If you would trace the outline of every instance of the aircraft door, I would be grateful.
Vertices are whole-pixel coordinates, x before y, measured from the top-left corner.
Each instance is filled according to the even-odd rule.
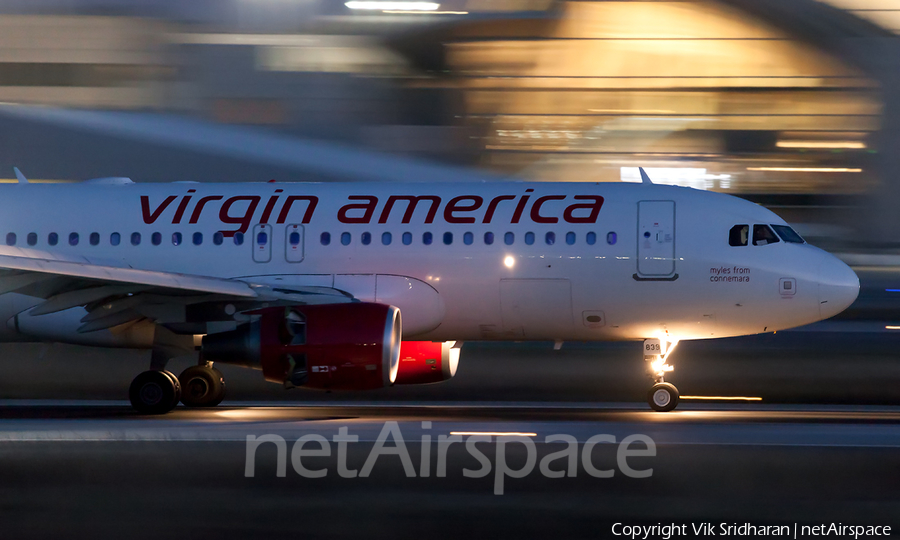
[[[297,224],[291,224],[286,226],[285,243],[285,257],[287,262],[298,263],[304,259],[304,226]]]
[[[253,259],[255,262],[266,263],[271,261],[272,229],[271,225],[265,224],[259,224],[254,226],[252,239]]]
[[[675,260],[675,201],[639,201],[638,206],[638,244],[637,249],[638,255],[636,279],[659,280],[673,280],[677,278]]]

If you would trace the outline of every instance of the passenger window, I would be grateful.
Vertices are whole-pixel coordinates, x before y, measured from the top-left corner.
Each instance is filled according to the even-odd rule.
[[[433,241],[433,236],[431,232],[427,232],[423,233],[423,244],[427,245],[431,245]]]
[[[27,241],[28,245],[32,246],[36,245],[38,238],[37,233],[32,232],[27,235]]]
[[[382,235],[382,244],[385,245],[390,245],[392,241],[392,236],[390,232],[384,232]]]
[[[161,244],[162,236],[160,232],[153,232],[151,236],[151,241],[152,245],[157,246]]]
[[[484,244],[489,245],[493,244],[494,240],[494,234],[491,232],[486,232],[484,235]]]
[[[473,233],[469,232],[465,232],[463,237],[463,241],[465,245],[471,245],[474,241],[474,237]]]
[[[402,235],[402,243],[405,245],[410,245],[412,242],[412,238],[413,240],[412,234],[409,232],[404,232]]]
[[[514,242],[514,233],[512,232],[506,232],[504,236],[504,243],[507,245],[512,245]]]
[[[451,245],[453,241],[453,234],[450,232],[445,232],[443,235],[443,243],[446,245]]]
[[[349,232],[345,232],[341,234],[341,244],[345,246],[349,245],[351,242],[351,235]]]
[[[141,242],[141,234],[137,232],[135,232],[131,234],[131,244],[136,246],[140,244]]]
[[[75,246],[79,243],[79,237],[78,233],[72,232],[74,233],[70,233],[69,237],[69,241],[68,239],[70,245]]]
[[[58,234],[54,232],[52,232],[48,234],[48,244],[52,246],[56,246],[58,243]]]
[[[567,232],[566,235],[566,244],[569,245],[574,245],[576,241],[576,234],[573,232]]]
[[[203,234],[200,232],[195,232],[192,236],[192,240],[193,244],[198,246],[202,244],[203,240]],[[261,244],[265,244],[267,237],[267,233],[261,232],[258,237],[258,242],[260,237],[262,237],[262,241]]]
[[[90,244],[94,246],[99,245],[100,241],[100,235],[98,232],[94,232],[90,234],[89,239]]]
[[[16,234],[12,232],[11,232],[7,234],[6,239],[6,244],[10,246],[14,246],[16,243]]]
[[[607,243],[610,245],[615,245],[617,241],[617,233],[615,232],[608,232],[607,237]]]
[[[779,242],[778,238],[768,225],[762,225],[756,224],[753,229],[753,245],[766,245]]]
[[[533,245],[535,240],[535,234],[532,232],[527,232],[524,237],[524,240],[527,245]]]
[[[289,234],[288,240],[290,245],[295,247],[300,245],[300,233],[295,231],[294,231]]]
[[[244,233],[238,231],[234,233],[233,238],[235,245],[242,245],[244,241]]]
[[[369,245],[371,242],[371,233],[367,232],[365,232],[361,234],[361,243],[364,245]]]
[[[729,245],[736,247],[744,246],[748,245],[749,225],[743,224],[741,225],[736,225],[731,228],[729,234]]]
[[[596,233],[594,232],[588,232],[585,237],[585,240],[588,245],[594,245],[596,242]]]
[[[556,233],[551,232],[547,232],[545,236],[545,241],[547,245],[552,245],[554,244],[556,239],[555,234]]]
[[[118,246],[120,244],[121,238],[120,233],[116,232],[110,234],[110,244],[114,246]]]
[[[224,236],[222,232],[218,231],[214,233],[213,237],[213,241],[214,245],[222,245],[224,240]]]
[[[329,232],[322,232],[320,236],[320,240],[321,244],[326,246],[330,244],[331,240],[331,236]]]
[[[173,245],[177,246],[181,244],[183,240],[182,233],[178,232],[176,232],[172,234],[172,241]],[[235,237],[235,243],[239,243],[237,241],[237,237]]]

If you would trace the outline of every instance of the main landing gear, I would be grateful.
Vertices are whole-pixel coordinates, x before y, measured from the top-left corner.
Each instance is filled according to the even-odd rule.
[[[175,408],[180,400],[186,407],[213,407],[221,403],[226,394],[224,378],[221,372],[213,367],[213,363],[204,361],[201,356],[199,364],[185,369],[178,378],[165,369],[170,359],[193,353],[196,349],[193,336],[178,335],[158,325],[155,330],[150,369],[137,376],[133,381],[129,390],[130,401],[135,410],[143,414],[164,414]]]
[[[648,403],[654,411],[665,412],[673,410],[678,404],[680,395],[676,387],[670,383],[665,382],[664,377],[665,373],[674,370],[666,361],[678,342],[665,342],[658,339],[646,339],[644,343],[644,360],[648,362],[648,366],[651,376],[655,383],[648,392]]]
[[[143,414],[163,414],[173,410],[180,400],[185,406],[195,408],[216,406],[224,399],[226,392],[224,378],[221,372],[213,367],[210,362],[185,369],[179,377],[166,370],[151,370],[143,372],[134,379],[129,390],[129,398],[134,409]]]
[[[188,407],[215,407],[224,399],[226,392],[224,378],[221,372],[212,366],[211,361],[201,365],[193,366],[185,369],[179,377],[182,388],[181,402]]]

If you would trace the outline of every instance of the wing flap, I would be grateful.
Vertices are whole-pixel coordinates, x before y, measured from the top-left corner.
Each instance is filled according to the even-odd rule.
[[[220,294],[244,298],[257,298],[259,293],[247,283],[242,281],[222,278],[106,266],[75,262],[22,257],[7,255],[0,255],[0,269],[15,270],[55,276],[64,276],[110,283],[115,283],[211,294]]]

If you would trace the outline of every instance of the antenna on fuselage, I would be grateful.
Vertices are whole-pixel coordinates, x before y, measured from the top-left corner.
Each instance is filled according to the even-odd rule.
[[[642,167],[639,167],[640,174],[642,182],[642,184],[647,184],[651,185],[653,184],[649,177]]]
[[[29,182],[26,178],[17,167],[13,167],[18,183],[22,184],[26,184]]]

